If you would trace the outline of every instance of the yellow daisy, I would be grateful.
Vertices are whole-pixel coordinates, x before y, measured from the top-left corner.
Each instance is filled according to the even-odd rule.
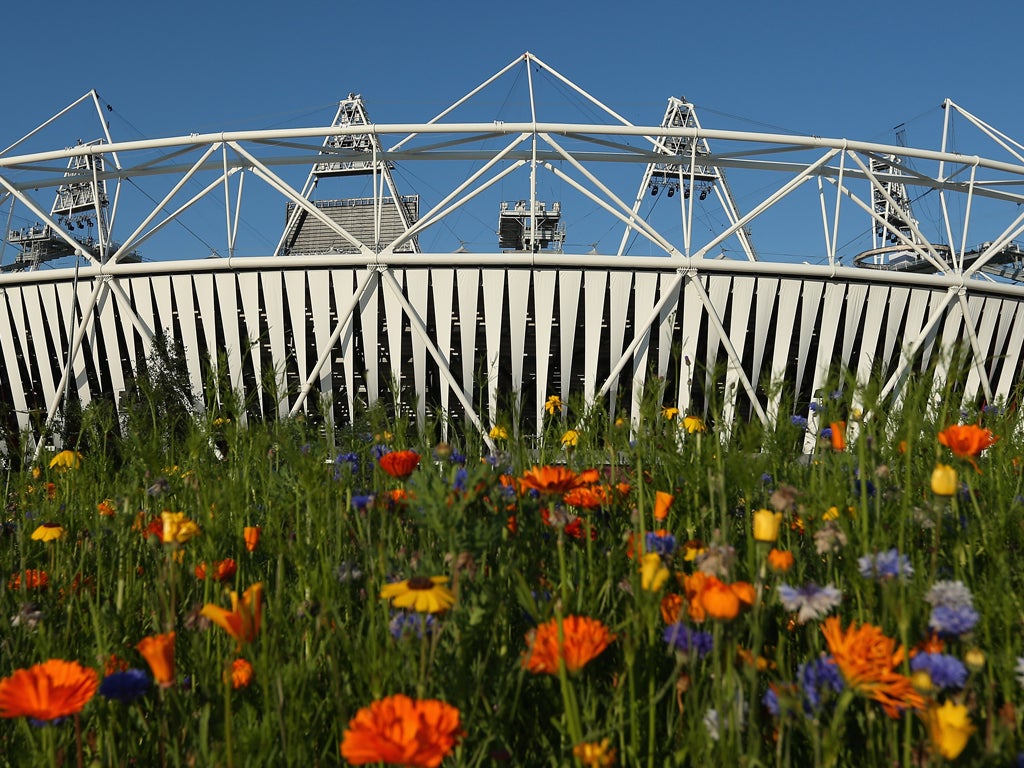
[[[397,608],[405,608],[424,613],[442,613],[455,604],[455,596],[447,587],[448,578],[444,576],[415,577],[402,581],[388,584],[381,590],[380,597],[391,600],[392,605]]]

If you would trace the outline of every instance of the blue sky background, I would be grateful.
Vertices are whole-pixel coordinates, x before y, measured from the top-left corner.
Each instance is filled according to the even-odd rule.
[[[1019,49],[1024,6],[1003,2],[808,2],[628,3],[559,1],[546,3],[398,2],[383,4],[297,0],[289,3],[181,2],[153,4],[117,0],[93,7],[61,0],[48,3],[19,3],[5,9],[6,107],[0,111],[0,140],[6,145],[93,87],[114,109],[109,118],[115,140],[248,128],[329,124],[338,100],[352,90],[362,93],[376,122],[422,122],[527,50],[636,123],[657,124],[671,94],[695,102],[705,127],[801,133],[895,143],[894,126],[904,123],[909,144],[935,148],[946,96],[1008,133],[1024,138],[1024,103],[1021,99]],[[509,108],[500,88],[486,97],[496,113]]]

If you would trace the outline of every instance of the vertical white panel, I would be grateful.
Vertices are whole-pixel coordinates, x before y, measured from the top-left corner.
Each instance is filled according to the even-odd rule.
[[[1007,299],[999,299],[998,308],[994,305],[990,310],[998,322],[995,332],[991,359],[987,361],[988,366],[987,370],[993,387],[993,394],[995,397],[995,389],[996,383],[993,377],[998,363],[1006,353],[1005,345],[1007,334],[1011,327],[1018,302]]]
[[[934,350],[935,342],[939,335],[942,323],[940,318],[932,327],[921,346],[920,365],[921,370],[925,370],[929,366],[931,356]],[[940,310],[948,296],[948,291],[933,291],[929,298],[929,306],[926,323],[930,321],[936,313],[941,314],[949,309]],[[955,298],[950,305],[956,304]]]
[[[390,361],[390,368],[386,373],[388,377],[387,386],[398,386],[399,392],[407,382],[403,379],[409,374],[402,370],[402,349],[404,310],[392,290],[385,288],[380,292],[384,303],[387,332],[388,357]],[[390,270],[399,289],[405,292],[406,275],[404,270],[396,270]]]
[[[236,392],[244,392],[242,369],[243,340],[239,336],[238,311],[235,276],[229,273],[213,274],[216,300],[216,305],[219,310],[222,324],[230,385]],[[244,422],[245,414],[244,410],[235,416]]]
[[[88,304],[92,291],[92,286],[88,283],[80,283],[77,290],[73,283],[63,282],[54,285],[54,297],[58,306],[62,308],[63,330],[67,340],[60,349],[60,364],[62,372],[67,361],[74,337],[78,333],[80,321],[79,316],[79,309],[84,309]],[[73,387],[76,391],[83,408],[92,399],[86,371],[86,351],[85,336],[83,342],[71,360],[72,374],[67,383],[68,391]],[[76,294],[81,294],[84,290],[85,296],[77,307],[75,303]],[[59,342],[61,336],[55,332],[55,343]]]
[[[710,275],[706,277],[707,287],[707,294],[711,304],[706,310],[709,314],[713,311],[724,329],[723,319],[726,315],[732,283],[732,278],[727,275]],[[714,386],[713,380],[718,364],[721,341],[719,326],[709,318],[707,325],[706,356],[703,362],[705,369],[704,375],[706,390]]]
[[[658,376],[664,379],[668,374],[668,368],[671,357],[675,322],[677,314],[680,310],[680,296],[683,283],[679,279],[678,273],[661,273],[659,277],[659,297],[669,290],[672,294],[667,300],[659,314],[658,325],[659,348],[658,353]],[[666,391],[661,397],[671,396]]]
[[[773,394],[770,400],[767,415],[773,423],[778,419],[780,403],[785,385],[785,374],[790,355],[793,331],[795,324],[801,285],[800,281],[788,279],[780,282],[779,287],[775,329],[770,379],[770,390]]]
[[[769,340],[767,330],[770,326],[771,320],[779,285],[779,280],[775,278],[762,278],[756,279],[756,323],[752,341],[754,345],[752,364],[750,375],[751,382],[756,386],[761,384],[761,373],[764,357]],[[765,389],[770,392],[772,388],[769,380]]]
[[[601,270],[588,270],[584,277],[584,326],[585,330],[584,349],[584,399],[588,404],[593,402],[596,388],[597,370],[600,353],[601,330],[604,319],[603,314],[607,288],[608,272]]]
[[[504,289],[505,269],[489,269],[483,271],[483,313],[485,325],[486,355],[486,363],[485,374],[487,381],[489,416],[491,423],[496,423],[497,415],[497,381],[500,352],[502,322],[504,309]]]
[[[1024,303],[1016,302],[1016,315],[1013,319],[1012,329],[1009,333],[1006,344],[1005,358],[998,383],[995,387],[995,393],[1007,397],[1017,382],[1021,360],[1021,354],[1024,349]],[[1010,326],[1010,320],[1008,316],[1004,321],[1005,325]]]
[[[846,306],[846,319],[844,331],[841,362],[844,367],[852,367],[854,363],[852,356],[854,344],[859,336],[861,323],[868,290],[867,286],[862,284],[854,284],[849,286],[847,293]]]
[[[313,322],[314,341],[318,360],[327,350],[334,328],[334,321],[330,309],[330,296],[331,282],[327,273],[319,272],[309,272],[310,279],[308,284],[310,296],[310,305]],[[321,396],[327,400],[332,400],[334,396],[332,384],[333,355],[328,357],[319,374],[319,389]],[[376,356],[376,343],[375,345],[367,347],[367,354]],[[376,330],[377,319],[375,315],[372,321]],[[376,371],[376,358],[372,369]]]
[[[28,322],[32,340],[32,352],[35,356],[40,373],[42,394],[47,405],[53,401],[56,389],[56,384],[50,362],[50,354],[45,341],[47,332],[47,324],[57,323],[61,322],[61,318],[46,315],[42,307],[39,289],[39,285],[26,285],[23,294]],[[54,345],[59,348],[59,343]]]
[[[535,314],[535,346],[536,368],[535,417],[538,435],[543,427],[544,407],[547,397],[553,394],[547,391],[549,364],[551,353],[551,330],[555,320],[554,311],[554,298],[557,275],[556,270],[536,270],[533,274],[533,283]]]
[[[875,352],[881,327],[881,320],[884,316],[885,309],[889,294],[889,287],[885,285],[873,285],[869,288],[865,321],[862,330],[862,345],[857,368],[857,383],[861,388],[869,381],[872,371],[872,365],[875,359]]]
[[[219,347],[219,342],[216,333],[216,315],[217,299],[215,278],[213,274],[205,273],[196,273],[192,277],[199,306],[199,317],[209,354],[212,369],[211,374],[217,378],[221,355],[226,355],[227,351]],[[220,397],[219,391],[215,396]]]
[[[846,285],[842,283],[829,282],[825,287],[822,319],[819,331],[819,341],[811,387],[811,395],[823,386],[834,358],[835,344]]]
[[[181,331],[181,341],[185,348],[187,364],[192,390],[195,395],[201,397],[204,390],[200,360],[200,355],[196,311],[193,298],[192,279],[191,275],[173,275],[171,279],[171,287],[174,292],[176,302],[178,309],[178,318]]]
[[[799,386],[803,379],[805,367],[808,361],[810,344],[816,329],[817,319],[824,287],[821,282],[807,280],[803,286],[803,295],[801,305],[801,320],[799,336],[799,349],[797,365],[797,376],[795,385]],[[813,396],[813,391],[807,394]]]
[[[380,368],[379,349],[379,335],[378,330],[381,322],[380,307],[381,282],[378,277],[372,277],[373,283],[363,292],[359,303],[360,319],[362,331],[367,393],[367,402],[370,406],[375,403],[379,397],[379,372]],[[311,291],[314,285],[311,281],[310,285]]]
[[[934,389],[934,404],[939,405],[939,396],[943,383],[947,380],[953,353],[965,339],[963,331],[963,312],[958,300],[954,299],[947,309],[941,332],[939,348],[936,352],[938,359],[935,370],[936,380],[936,385]]]
[[[694,284],[695,280],[702,280],[699,275],[685,281],[681,291],[682,317],[680,322],[682,333],[679,366],[679,381],[677,399],[675,405],[684,413],[691,413],[692,376],[701,375],[696,366],[696,352],[701,320],[706,311]]]
[[[577,318],[582,282],[582,271],[572,270],[560,270],[558,276],[560,327],[560,396],[563,401],[568,403],[571,391],[571,371],[577,340]]]
[[[732,282],[730,317],[728,332],[730,341],[736,353],[738,361],[729,360],[725,382],[726,388],[723,406],[723,426],[730,430],[734,419],[738,394],[741,386],[741,377],[746,375],[741,366],[745,354],[748,332],[754,308],[754,292],[757,278],[745,276],[735,276]],[[756,388],[756,379],[750,379],[750,384]]]
[[[114,309],[117,302],[109,285],[100,294],[97,302],[96,309],[98,316],[98,331],[102,336],[108,360],[103,361],[109,372],[115,403],[124,389],[124,372],[122,366],[122,358],[124,350],[120,348],[114,314]]]
[[[259,318],[260,314],[259,297],[259,273],[237,273],[237,279],[241,297],[246,333],[248,338],[243,344],[243,356],[247,354],[251,357],[256,379],[256,396],[255,405],[258,411],[262,414],[264,381],[263,377],[261,349],[263,340],[260,334]]]
[[[354,372],[356,368],[354,337],[355,319],[356,310],[354,308],[350,317],[341,316],[351,304],[358,278],[354,270],[342,269],[329,272],[323,271],[315,278],[332,284],[336,310],[338,314],[337,321],[343,324],[343,331],[336,346],[340,347],[343,362],[346,405],[351,418],[354,413],[355,395]],[[333,367],[333,359],[330,366]]]
[[[287,352],[286,347],[282,279],[282,273],[278,271],[267,271],[260,274],[268,337],[274,369],[273,374],[276,383],[277,409],[279,416],[287,416],[290,409],[287,387],[287,379],[285,363]],[[182,305],[179,300],[179,310]]]
[[[28,408],[25,395],[27,383],[22,380],[17,362],[17,352],[15,348],[15,337],[16,331],[12,328],[7,305],[10,298],[19,294],[21,289],[17,286],[12,286],[0,291],[0,350],[3,354],[3,370],[11,388],[14,405],[17,412],[19,427],[23,428],[28,426]],[[20,314],[14,314],[14,323],[17,327],[22,325]]]
[[[159,317],[159,326],[153,325],[155,331],[164,331],[168,341],[176,340],[174,335],[172,302],[170,276],[156,275],[149,278],[155,299],[157,313]]]
[[[632,285],[633,274],[629,272],[614,271],[609,274],[609,343],[608,354],[609,366],[614,365],[619,359],[622,353],[625,328]],[[617,374],[615,378],[611,383],[608,394],[608,403],[609,413],[614,419],[617,407],[616,398],[619,378]]]
[[[510,342],[512,386],[515,398],[514,414],[519,415],[522,399],[523,368],[527,328],[526,323],[530,289],[531,272],[527,270],[509,270],[507,274],[509,299]],[[518,434],[518,423],[513,425]]]
[[[467,399],[472,400],[475,372],[474,368],[477,355],[476,342],[478,323],[478,305],[480,285],[480,269],[459,269],[456,276],[458,289],[458,320],[460,328],[460,351],[462,362],[462,381],[463,391]]]
[[[888,306],[888,318],[885,329],[881,359],[877,361],[881,370],[885,371],[889,369],[893,360],[894,353],[898,351],[900,343],[905,336],[905,330],[901,331],[901,322],[910,297],[910,289],[899,286],[893,286],[890,291]]]
[[[307,359],[306,290],[306,272],[297,270],[283,271],[285,293],[287,298],[294,350],[300,385],[304,383],[309,374]]]
[[[635,421],[640,417],[640,406],[644,396],[651,340],[653,334],[658,333],[659,326],[657,319],[646,329],[640,327],[650,316],[656,303],[656,296],[659,276],[655,273],[644,271],[635,274],[633,325],[634,339],[637,334],[642,334],[643,338],[637,347],[633,357],[632,376],[632,395],[630,407],[630,420]]]
[[[435,333],[437,346],[450,371],[452,354],[453,309],[454,287],[454,270],[445,268],[433,268],[430,273],[435,320]],[[448,413],[451,393],[449,385],[443,378],[439,378],[437,384],[439,388],[439,404],[446,418]],[[447,438],[448,421],[445,417],[442,422],[443,437]]]
[[[427,351],[426,344],[420,341],[416,332],[412,332],[413,374],[416,395],[417,415],[420,428],[425,428],[425,410],[427,397],[426,388],[426,359]],[[410,269],[406,271],[407,281],[407,292],[410,303],[422,323],[426,328],[428,320],[428,296],[430,271],[426,269]]]

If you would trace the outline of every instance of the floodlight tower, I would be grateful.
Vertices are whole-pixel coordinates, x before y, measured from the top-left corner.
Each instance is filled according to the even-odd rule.
[[[104,260],[109,234],[105,211],[109,203],[105,179],[100,177],[104,169],[103,156],[98,154],[71,156],[64,175],[67,181],[59,187],[50,211],[51,220],[58,223],[88,251],[98,243]],[[74,255],[76,251],[67,240],[57,234],[52,225],[37,223],[33,225],[8,232],[8,242],[19,248],[20,252],[13,263],[5,266],[2,271],[35,271],[45,262]],[[91,146],[102,144],[102,139],[84,144],[79,140],[79,146]]]
[[[654,162],[647,165],[632,210],[635,217],[646,194],[657,196],[663,189],[669,198],[681,193],[683,208],[692,211],[692,194],[702,202],[713,192],[731,225],[735,225],[740,218],[736,204],[723,172],[717,167],[703,161],[712,154],[706,139],[677,136],[661,136],[654,139],[654,150],[659,154],[674,157],[673,161]],[[701,128],[693,105],[681,98],[670,97],[661,128]],[[736,232],[748,260],[757,261],[757,255],[747,229],[741,226]],[[628,227],[621,239],[618,254],[623,256],[630,232]],[[683,216],[683,226],[687,241],[689,216]]]
[[[380,243],[382,230],[388,230],[393,235],[395,226],[407,229],[415,221],[418,214],[418,197],[399,197],[392,173],[393,163],[382,158],[384,153],[378,138],[375,134],[369,132],[326,136],[321,154],[328,157],[313,165],[302,191],[302,196],[309,200],[322,178],[373,176],[373,200],[359,200],[352,198],[316,203],[326,208],[342,206],[361,209],[361,203],[372,203],[375,213],[371,226],[376,235],[372,239],[379,248],[387,243]],[[365,105],[360,94],[350,93],[339,105],[331,127],[371,126]],[[292,245],[302,229],[304,214],[301,208],[289,204],[287,225],[275,252],[279,254],[291,253]],[[413,237],[397,249],[406,252],[419,252],[418,239]],[[394,208],[393,216],[386,217],[393,223],[391,227],[382,222],[384,205]],[[347,223],[352,227],[360,228],[349,216]],[[354,213],[357,221],[362,221],[365,217]]]

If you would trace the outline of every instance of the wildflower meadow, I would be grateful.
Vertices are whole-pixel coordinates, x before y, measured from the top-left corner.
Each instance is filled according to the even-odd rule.
[[[150,425],[114,422],[27,463],[9,460],[3,476],[6,504],[0,541],[0,764],[11,766],[646,766],[1023,765],[1024,573],[1024,435],[1015,403],[961,407],[954,390],[910,381],[898,403],[871,403],[870,390],[838,386],[815,401],[778,414],[773,427],[661,407],[655,396],[635,422],[551,397],[539,435],[520,435],[514,414],[492,416],[489,447],[479,434],[439,426],[417,431],[407,417],[373,407],[339,430],[309,418],[248,422],[240,412],[193,414],[169,428],[153,406]]]

